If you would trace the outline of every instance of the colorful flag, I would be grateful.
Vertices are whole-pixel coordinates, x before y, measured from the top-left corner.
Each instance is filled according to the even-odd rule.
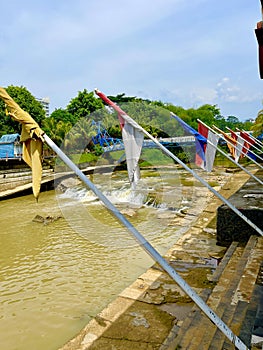
[[[126,158],[128,174],[129,180],[132,188],[136,188],[135,187],[140,178],[140,171],[138,163],[140,156],[144,138],[143,131],[139,130],[135,122],[118,106],[113,102],[105,95],[97,89],[95,91],[98,96],[106,103],[110,106],[116,111],[117,111],[121,129],[122,131],[122,136],[125,149]],[[125,119],[121,116],[125,116]]]
[[[235,159],[238,163],[238,160],[246,156],[246,154],[248,154],[250,148],[255,142],[256,141],[252,139],[249,134],[243,131],[240,131],[239,134],[235,133],[233,130],[229,129],[231,133],[231,135],[236,141],[237,142],[236,147]]]
[[[195,159],[195,163],[202,168],[205,169],[206,158],[205,157],[205,147],[207,143],[207,139],[200,134],[194,129],[191,127],[185,122],[175,114],[171,113],[171,116],[177,120],[186,132],[190,133],[191,134],[195,137],[196,155]]]
[[[234,131],[229,128],[228,128],[230,132],[231,136],[235,141],[236,143],[234,157],[235,161],[238,162],[243,156],[244,158],[243,148],[244,150],[244,139],[240,136],[241,135],[234,132]]]
[[[213,168],[214,161],[217,147],[220,136],[215,133],[206,126],[206,125],[199,121],[198,124],[198,132],[207,139],[207,144],[205,147],[205,156],[206,160],[205,169],[206,171],[211,172]]]
[[[221,134],[222,134],[227,143],[227,145],[229,149],[231,155],[235,160],[236,154],[236,147],[237,141],[229,135],[221,130],[215,126],[212,127],[219,132]]]
[[[246,155],[248,152],[250,147],[254,145],[256,141],[251,137],[250,136],[247,132],[243,131],[240,131],[240,136],[245,140],[244,145],[244,149],[243,151]]]
[[[0,87],[0,97],[5,102],[8,114],[15,120],[22,124],[22,131],[20,141],[23,142],[23,158],[26,163],[32,168],[32,183],[33,193],[36,199],[38,199],[40,192],[42,172],[42,136],[44,133],[39,126],[29,114],[19,107],[19,106],[9,95],[4,88]]]

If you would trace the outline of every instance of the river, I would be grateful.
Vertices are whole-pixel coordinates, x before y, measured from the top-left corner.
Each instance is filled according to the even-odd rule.
[[[37,204],[32,195],[0,201],[0,220],[1,224],[0,241],[1,246],[0,265],[0,348],[4,350],[56,350],[76,334],[92,318],[154,262],[147,255],[94,196],[73,178],[73,185],[62,192],[50,191],[42,193]],[[176,168],[145,170],[137,192],[130,191],[126,172],[119,172],[97,176],[95,181],[100,188],[152,244],[162,255],[171,247],[202,210],[206,202],[207,191],[202,187],[197,186],[196,182],[183,171]],[[180,219],[186,211],[192,213],[188,218],[187,225],[181,226]],[[213,175],[214,185],[218,185],[224,178],[220,172]],[[32,221],[37,215],[48,219],[44,223]],[[60,217],[57,221],[49,222],[48,216]]]

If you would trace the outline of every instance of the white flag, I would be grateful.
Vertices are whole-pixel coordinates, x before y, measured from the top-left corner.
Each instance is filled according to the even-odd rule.
[[[238,134],[236,147],[235,154],[235,161],[238,162],[240,157],[242,154],[245,140],[240,136]]]
[[[220,137],[209,129],[208,127],[199,121],[198,126],[198,132],[208,140],[205,150],[205,167],[204,169],[209,172],[211,172],[212,171],[217,147],[218,143]]]
[[[208,132],[208,136],[207,140],[210,141],[207,144],[205,152],[206,160],[205,169],[207,172],[211,172],[212,171],[215,157],[216,151],[217,146],[219,138],[219,135],[218,135],[214,133],[209,130]],[[213,145],[213,146],[211,145],[212,143]]]
[[[127,166],[128,173],[130,184],[134,189],[140,178],[140,169],[138,164],[141,153],[144,138],[144,134],[137,128],[133,124],[133,120],[125,115],[125,120],[119,115],[120,122],[122,131],[122,137],[125,149]],[[129,121],[128,123],[127,118]]]

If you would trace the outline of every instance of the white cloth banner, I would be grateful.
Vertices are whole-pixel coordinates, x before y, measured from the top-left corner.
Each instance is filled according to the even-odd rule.
[[[144,134],[139,130],[125,120],[124,124],[122,128],[122,136],[124,144],[126,156],[127,167],[129,179],[130,183],[133,188],[135,187],[140,178],[140,169],[138,164],[141,153],[144,138]]]
[[[235,152],[235,161],[238,162],[240,157],[242,154],[242,152],[245,140],[240,136],[237,137],[237,142]]]
[[[206,149],[205,152],[206,161],[205,165],[205,169],[207,172],[211,172],[213,168],[214,161],[219,138],[220,138],[219,135],[218,135],[214,133],[209,130],[208,133],[208,140],[209,141],[214,145],[212,145],[208,142],[207,143]]]

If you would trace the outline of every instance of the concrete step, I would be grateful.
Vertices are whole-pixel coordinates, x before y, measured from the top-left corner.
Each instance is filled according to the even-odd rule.
[[[186,334],[190,333],[190,330],[193,326],[194,319],[199,318],[200,318],[200,313],[199,309],[195,304],[188,316],[184,321],[182,325],[178,331],[177,329],[177,335],[175,340],[173,340],[172,345],[169,349],[176,348],[176,346],[181,346],[184,338],[186,337]],[[232,242],[231,246],[229,247],[220,263],[213,274],[213,275],[209,276],[209,281],[214,282],[218,282],[219,279],[229,261],[232,256],[238,245],[238,242]],[[203,290],[200,296],[206,303],[212,291],[209,289],[207,290]]]
[[[238,283],[235,278],[236,271],[239,269],[239,262],[245,249],[237,246],[227,264],[222,272],[219,280],[208,300],[207,304],[214,310],[219,317],[222,318],[225,312],[225,318],[232,318],[234,311],[234,307],[229,307],[229,301],[233,293],[233,289]],[[208,349],[212,339],[217,329],[217,327],[204,315],[203,315],[200,310],[199,323],[194,331],[194,334],[192,334],[191,341],[189,345],[189,349]]]
[[[231,325],[232,329],[248,347],[251,345],[252,334],[257,333],[259,327],[261,327],[261,332],[260,336],[262,336],[263,318],[263,282],[262,278],[263,264],[263,237],[258,237],[256,246],[252,250],[247,263],[246,268],[240,280],[240,282],[233,300],[234,302],[238,298],[240,303],[246,303],[247,306],[245,314],[234,319]],[[224,347],[229,348],[229,342],[227,338],[224,343]]]
[[[191,342],[196,340],[199,335],[200,327],[204,322],[209,323],[210,322],[205,315],[203,315],[201,311],[195,305],[191,312],[185,320],[179,331],[178,330],[178,335],[174,343],[179,348],[183,349],[187,349]],[[228,249],[223,259],[210,279],[212,281],[215,274],[215,280],[216,282],[223,273],[225,268],[231,259],[232,263],[235,259],[237,262],[241,254],[240,249],[241,248],[237,249],[238,243],[234,242]],[[203,298],[206,302],[211,293],[206,297],[208,298]],[[221,267],[220,265],[223,264]]]
[[[263,259],[262,241],[261,237],[251,236],[245,248],[239,247],[237,243],[232,243],[225,255],[221,263],[210,280],[217,283],[208,299],[207,303],[216,313],[231,329],[235,334],[239,335],[243,323],[247,315],[249,315],[249,304],[252,297],[252,293],[260,266],[260,259]],[[224,344],[227,346],[227,339],[224,335],[197,307],[186,319],[178,332],[176,340],[176,346],[181,349],[187,349],[191,350],[202,349],[217,350],[222,349]],[[259,300],[255,300],[253,311],[255,314],[255,306]],[[234,348],[233,344],[229,342],[230,348]]]

